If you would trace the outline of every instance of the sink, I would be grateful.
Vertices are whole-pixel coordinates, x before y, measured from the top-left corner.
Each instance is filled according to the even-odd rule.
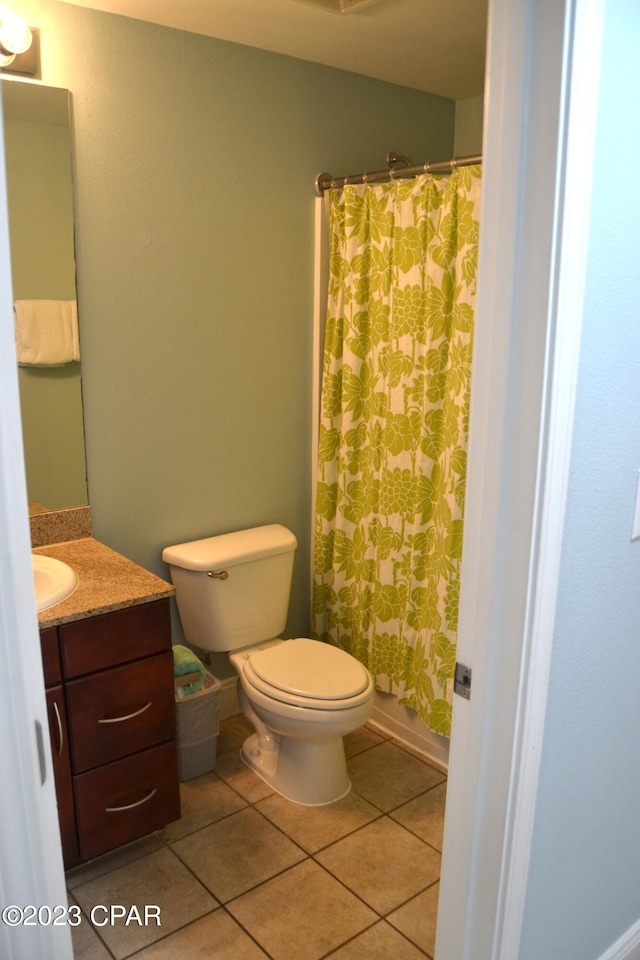
[[[32,561],[37,611],[45,610],[70,596],[78,585],[78,576],[74,570],[65,563],[52,557],[32,553]]]

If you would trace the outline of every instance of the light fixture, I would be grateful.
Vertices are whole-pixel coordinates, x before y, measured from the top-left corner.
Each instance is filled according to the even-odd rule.
[[[0,67],[6,67],[14,61],[17,55],[23,54],[30,48],[32,41],[32,32],[26,22],[5,10],[0,10]]]
[[[327,11],[339,14],[347,14],[354,13],[361,9],[372,5],[381,2],[381,0],[301,0],[301,2],[310,3],[322,8]]]

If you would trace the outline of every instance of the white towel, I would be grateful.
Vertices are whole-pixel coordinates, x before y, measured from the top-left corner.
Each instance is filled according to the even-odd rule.
[[[17,300],[14,305],[17,358],[19,364],[26,365],[58,366],[80,358],[76,301],[48,300]]]

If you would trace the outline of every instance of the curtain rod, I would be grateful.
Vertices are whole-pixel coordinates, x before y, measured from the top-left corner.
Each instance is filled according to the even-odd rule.
[[[417,165],[412,164],[409,159],[390,152],[387,156],[388,169],[361,174],[334,178],[331,174],[322,173],[317,176],[315,182],[317,194],[321,197],[325,190],[351,184],[382,182],[398,179],[412,178],[425,173],[452,172],[456,167],[482,163],[482,155],[467,156],[446,161],[429,162]]]

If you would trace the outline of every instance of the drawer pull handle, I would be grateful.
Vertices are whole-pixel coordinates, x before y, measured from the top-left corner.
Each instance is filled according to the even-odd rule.
[[[152,702],[149,702],[133,713],[123,716],[112,718],[103,718],[98,720],[98,724],[106,724],[122,722],[137,717],[152,706]]]
[[[153,788],[147,795],[140,800],[131,804],[122,806],[105,808],[105,813],[112,813],[130,810],[139,806],[149,801],[157,792],[157,788]]]
[[[57,752],[58,758],[62,756],[64,745],[63,730],[59,710],[56,702],[53,700],[53,707],[57,725],[58,733],[58,745]]]

